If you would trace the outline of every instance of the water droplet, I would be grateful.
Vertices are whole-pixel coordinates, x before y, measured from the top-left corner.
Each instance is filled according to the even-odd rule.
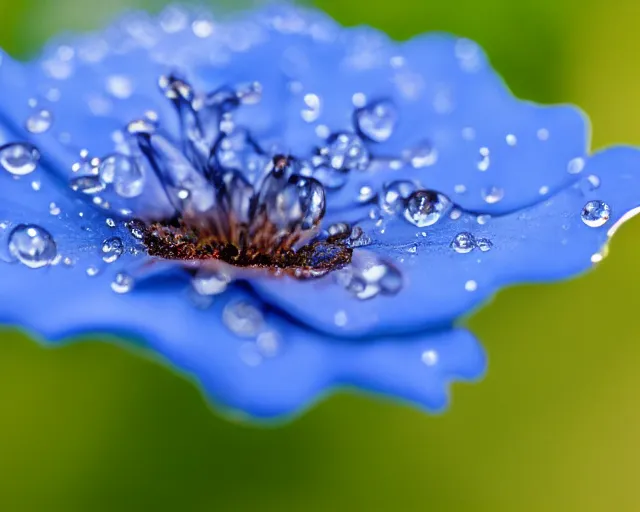
[[[350,225],[346,223],[340,222],[341,223],[336,223],[329,226],[327,230],[330,236],[336,236],[341,235],[345,236],[351,234],[351,229]]]
[[[96,276],[99,272],[99,268],[98,268],[94,266],[89,266],[86,270],[86,272],[87,276],[92,277]]]
[[[600,184],[600,178],[595,175],[590,175],[580,181],[580,188],[583,193],[587,194],[594,191],[599,188]]]
[[[462,194],[466,193],[467,188],[466,187],[464,184],[459,184],[454,186],[454,192],[458,194]]]
[[[55,202],[51,202],[49,206],[49,211],[51,215],[55,216],[60,215],[61,211],[61,210],[57,205]]]
[[[342,310],[340,310],[335,313],[334,318],[334,322],[337,326],[342,327],[346,325],[348,321],[348,317],[346,311]]]
[[[465,290],[471,292],[476,291],[478,286],[477,282],[474,280],[468,280],[465,284]]]
[[[486,147],[482,147],[480,150],[480,159],[477,165],[478,170],[483,172],[488,170],[490,165],[490,150]]]
[[[22,263],[31,268],[39,268],[50,264],[57,254],[57,246],[51,234],[42,227],[32,224],[20,224],[13,229],[9,235],[9,252]]]
[[[485,238],[481,238],[476,240],[476,245],[482,252],[486,252],[490,250],[493,246],[493,244],[489,239]]]
[[[134,281],[132,277],[124,272],[120,272],[115,275],[114,281],[112,281],[111,286],[113,291],[119,294],[125,294],[131,291],[134,285]]]
[[[222,314],[222,319],[227,328],[235,334],[244,337],[253,337],[257,335],[263,327],[264,319],[261,311],[257,308],[249,303],[240,301],[227,304],[224,308]]]
[[[111,218],[107,218],[105,222],[108,227],[113,228],[116,226],[116,222]]]
[[[371,244],[372,242],[371,238],[367,235],[364,232],[359,226],[353,227],[349,236],[348,245],[350,248],[354,248],[367,246]]]
[[[413,182],[406,180],[397,180],[383,185],[383,189],[380,198],[380,207],[388,213],[397,213],[403,209],[405,200],[415,191],[417,187]]]
[[[398,112],[394,104],[386,100],[372,103],[364,107],[359,109],[355,112],[356,124],[359,131],[363,136],[375,142],[383,142],[389,139],[392,134],[398,119]]]
[[[99,167],[99,175],[100,179],[103,183],[113,185],[115,191],[120,197],[131,198],[139,196],[143,191],[145,180],[140,168],[133,160],[124,155],[115,154],[107,157],[102,161]]]
[[[545,141],[549,139],[549,131],[546,129],[542,128],[537,131],[537,136],[540,141]]]
[[[41,188],[41,183],[39,180],[35,180],[31,182],[31,187],[34,191],[38,192]]]
[[[26,175],[32,172],[36,169],[40,156],[38,149],[33,145],[26,143],[11,143],[0,147],[0,165],[8,172],[16,176],[21,176]]]
[[[309,123],[313,122],[317,120],[320,114],[320,110],[321,106],[320,99],[316,94],[306,94],[303,99],[305,106],[307,107],[301,110],[301,115],[304,120]]]
[[[510,146],[515,146],[517,143],[517,137],[513,134],[508,134],[506,137],[506,143]]]
[[[450,213],[449,218],[452,220],[457,220],[461,218],[462,214],[462,210],[461,210],[457,208],[453,208]]]
[[[465,254],[471,252],[476,246],[476,241],[474,237],[471,233],[467,232],[461,232],[456,235],[451,243],[451,248],[458,253]]]
[[[438,157],[438,153],[427,140],[423,142],[409,151],[409,160],[412,166],[417,169],[430,166],[436,163]]]
[[[545,185],[546,186],[541,186],[539,190],[539,194],[542,195],[546,195],[549,193],[550,189],[549,187]]]
[[[104,240],[101,247],[102,255],[102,259],[107,263],[112,263],[119,259],[119,257],[123,254],[124,250],[124,245],[122,241],[119,237],[111,237]]]
[[[73,191],[80,192],[87,194],[95,194],[100,192],[105,189],[105,184],[101,180],[99,176],[82,176],[73,178],[69,182],[70,186]]]
[[[364,300],[370,299],[379,295],[395,295],[402,289],[402,277],[398,269],[394,266],[380,259],[375,255],[367,253],[354,254],[351,265],[335,272],[335,278],[339,284],[343,286],[346,290],[359,299]]]
[[[485,189],[482,189],[481,192],[482,197],[486,203],[490,204],[494,204],[500,201],[504,198],[504,189],[493,186]]]
[[[262,97],[262,84],[259,82],[250,82],[252,83],[242,84],[236,88],[236,95],[240,103],[246,105],[252,105],[257,104],[261,101]]]
[[[192,24],[192,28],[193,32],[197,37],[202,38],[207,38],[211,36],[213,32],[214,28],[212,21],[206,20],[201,19],[199,20],[195,20]]]
[[[608,204],[598,200],[588,201],[584,207],[581,214],[582,221],[589,227],[601,227],[610,219],[610,208]]]
[[[436,223],[448,210],[451,206],[451,202],[445,195],[429,190],[418,190],[410,195],[405,204],[404,215],[405,219],[417,227],[427,227]]]
[[[421,358],[422,362],[426,365],[429,366],[433,366],[438,363],[438,354],[436,351],[432,350],[427,350],[422,353]]]
[[[52,124],[53,118],[51,112],[45,109],[41,109],[34,113],[27,119],[26,124],[26,129],[31,133],[36,134],[40,134],[48,131]]]
[[[368,167],[370,160],[370,155],[362,139],[357,135],[344,132],[339,132],[331,135],[327,140],[327,146],[322,148],[320,151],[322,155],[327,157],[328,162],[331,167],[337,170],[348,170],[357,169],[362,170]]]
[[[145,224],[141,221],[137,219],[132,219],[126,223],[126,225],[133,237],[140,240],[144,238],[146,230]]]
[[[201,269],[196,273],[191,282],[194,289],[198,294],[209,296],[218,295],[222,293],[226,290],[228,285],[231,280],[231,276],[224,272],[205,269]]]
[[[476,220],[479,225],[485,225],[491,218],[492,217],[488,214],[481,214],[476,217]]]
[[[133,91],[133,85],[131,81],[128,77],[121,75],[114,75],[107,78],[106,85],[107,92],[108,92],[113,96],[120,99],[124,99],[128,98],[132,95]]]
[[[366,203],[370,201],[375,198],[376,194],[372,187],[365,185],[360,188],[357,200],[360,203]]]
[[[567,172],[571,174],[577,174],[583,171],[586,163],[584,158],[579,157],[573,159],[569,161],[567,168]]]

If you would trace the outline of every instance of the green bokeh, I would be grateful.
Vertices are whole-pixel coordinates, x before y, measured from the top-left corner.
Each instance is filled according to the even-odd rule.
[[[521,287],[503,292],[469,322],[487,346],[491,368],[483,383],[455,386],[452,407],[445,415],[434,417],[380,399],[342,394],[328,399],[292,423],[273,430],[235,424],[212,413],[193,384],[131,350],[94,340],[49,350],[14,332],[4,332],[0,347],[0,511],[221,510],[285,510],[582,511],[640,511],[636,485],[640,454],[640,417],[635,400],[640,384],[640,328],[636,322],[640,273],[636,258],[639,248],[640,222],[631,222],[620,231],[599,271],[570,282],[551,286]],[[565,2],[499,0],[444,2],[416,0],[323,0],[317,3],[345,24],[370,23],[401,39],[425,30],[448,30],[480,41],[518,96],[545,102],[576,102],[592,115],[595,147],[614,142],[640,143],[640,90],[638,10],[635,0]],[[121,0],[105,2],[70,0],[14,2],[0,0],[0,45],[18,54],[28,54],[58,31],[96,27],[125,4],[158,8],[163,2]]]

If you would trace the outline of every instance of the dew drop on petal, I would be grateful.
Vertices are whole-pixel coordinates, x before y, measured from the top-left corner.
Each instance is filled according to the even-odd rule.
[[[143,191],[145,180],[140,168],[133,160],[124,155],[115,154],[107,157],[102,161],[99,167],[99,173],[100,179],[103,183],[113,185],[115,192],[120,196],[126,198],[131,198],[139,196]]]
[[[585,166],[585,162],[584,158],[578,157],[570,160],[567,166],[567,172],[570,174],[579,174],[583,170]]]
[[[451,248],[456,252],[461,254],[465,254],[471,252],[476,246],[476,241],[474,237],[471,233],[467,232],[461,232],[456,235],[451,243]]]
[[[582,221],[589,227],[601,227],[610,219],[610,208],[608,204],[598,200],[588,201],[584,207],[581,214]]]
[[[483,252],[488,252],[493,246],[493,244],[489,239],[485,238],[481,238],[476,240],[476,244],[477,248],[481,250]]]
[[[125,294],[131,291],[134,285],[134,281],[132,277],[124,272],[121,272],[116,274],[114,279],[111,283],[111,289],[115,292],[119,294]]]
[[[100,192],[105,189],[105,184],[101,180],[99,176],[80,176],[72,178],[69,182],[70,187],[73,191],[88,194],[95,194]]]
[[[428,141],[424,141],[412,149],[408,153],[409,160],[413,168],[419,169],[430,166],[436,163],[438,157],[438,153]]]
[[[201,295],[208,296],[219,295],[225,291],[230,281],[230,276],[223,272],[203,269],[200,269],[192,279],[192,286],[197,293]]]
[[[357,110],[355,114],[358,131],[365,137],[374,142],[383,142],[389,139],[393,133],[396,124],[398,119],[398,112],[394,104],[389,101],[384,100],[367,105],[362,108]]]
[[[131,233],[133,237],[139,240],[143,239],[145,235],[145,226],[143,222],[136,219],[127,222],[127,227]]]
[[[301,110],[301,116],[303,120],[309,123],[313,122],[317,120],[320,114],[320,110],[321,106],[320,99],[316,94],[309,93],[304,96],[303,100],[305,104],[305,108]]]
[[[0,165],[8,172],[16,176],[28,175],[36,169],[40,156],[38,149],[33,145],[26,143],[11,143],[0,147]]]
[[[417,227],[428,227],[438,222],[451,206],[451,202],[447,197],[440,193],[428,190],[418,190],[410,195],[405,202],[404,218]]]
[[[438,354],[436,351],[432,350],[427,350],[422,353],[421,358],[422,361],[425,365],[430,366],[434,366],[438,361]]]
[[[31,268],[39,268],[50,264],[57,254],[57,246],[51,234],[42,227],[32,224],[20,224],[13,229],[9,235],[9,252],[22,263]]]
[[[357,199],[358,203],[366,203],[370,201],[375,198],[376,194],[372,187],[367,185],[365,185],[360,188]]]
[[[468,280],[465,284],[465,290],[471,292],[476,291],[478,286],[477,282],[474,280]]]
[[[96,276],[99,272],[99,268],[98,268],[94,266],[90,266],[86,269],[85,273],[86,271],[87,276],[92,277]]]
[[[504,198],[504,189],[500,188],[494,186],[481,190],[481,194],[484,201],[488,204],[494,204],[500,201]]]
[[[239,336],[248,337],[256,336],[260,331],[264,323],[264,319],[260,310],[254,306],[248,303],[240,301],[227,304],[224,308],[222,314],[222,318],[223,322],[231,332]]]
[[[490,150],[486,147],[482,147],[479,152],[480,152],[480,157],[477,166],[478,170],[483,172],[488,170],[490,165]]]
[[[119,237],[111,237],[104,240],[102,244],[101,250],[102,254],[102,259],[107,263],[112,263],[119,259],[119,257],[123,254],[124,250],[124,245],[122,241]]]
[[[35,134],[39,134],[44,133],[49,130],[52,124],[53,118],[51,112],[45,109],[41,109],[29,116],[26,122],[26,127],[29,132]]]
[[[357,169],[362,170],[368,167],[370,160],[370,155],[362,139],[358,135],[344,132],[339,132],[331,135],[327,140],[327,146],[321,149],[321,154],[327,158],[330,166],[337,170],[347,170]]]
[[[382,192],[380,196],[380,207],[388,213],[394,213],[399,212],[403,208],[405,200],[415,191],[417,187],[412,181],[404,180],[397,180],[384,184]]]

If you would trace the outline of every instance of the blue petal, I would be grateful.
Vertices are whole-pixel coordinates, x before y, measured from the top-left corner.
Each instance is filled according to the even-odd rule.
[[[161,74],[177,70],[183,72],[200,89],[210,91],[222,85],[258,81],[263,85],[263,102],[239,110],[238,120],[254,130],[266,148],[274,144],[301,156],[322,143],[326,131],[353,130],[354,95],[362,95],[370,101],[389,98],[399,110],[399,124],[390,139],[371,149],[376,158],[399,158],[403,167],[397,171],[385,164],[353,175],[345,189],[334,194],[329,204],[333,208],[354,204],[361,185],[379,186],[384,182],[400,178],[420,180],[424,186],[447,193],[466,210],[498,214],[511,211],[539,201],[541,188],[552,193],[577,180],[574,173],[588,149],[586,122],[575,107],[542,107],[516,99],[489,66],[486,57],[474,43],[445,35],[419,36],[406,43],[392,42],[381,32],[368,28],[340,29],[336,24],[314,11],[292,8],[270,8],[227,21],[211,22],[193,13],[177,32],[167,32],[167,24],[136,13],[94,37],[52,44],[41,58],[22,69],[7,57],[0,69],[0,83],[11,102],[3,102],[0,111],[15,127],[21,127],[34,109],[27,102],[32,97],[55,115],[53,129],[34,138],[62,174],[66,174],[82,148],[99,157],[114,151],[113,132],[150,109],[159,114],[164,128],[176,132],[177,121],[155,84]],[[412,150],[427,143],[434,148],[433,164],[416,169],[410,163]],[[309,108],[304,99],[310,93],[318,96],[320,104],[317,117],[303,115]],[[487,203],[482,194],[495,187],[505,191],[500,201]],[[60,144],[60,136],[71,137],[66,145]],[[153,200],[142,204],[151,209]]]
[[[397,264],[403,275],[403,288],[396,296],[378,296],[369,300],[359,300],[338,284],[332,274],[311,283],[289,279],[275,285],[269,277],[252,283],[262,297],[302,321],[320,330],[342,336],[364,336],[372,334],[436,328],[450,323],[487,300],[502,287],[519,283],[552,281],[571,277],[589,269],[606,254],[606,244],[619,225],[633,215],[640,204],[640,150],[621,147],[602,151],[587,160],[582,180],[538,204],[514,213],[490,218],[464,213],[456,220],[447,218],[428,228],[420,229],[399,218],[389,218],[380,228],[371,220],[362,225],[374,244],[366,249]],[[592,200],[604,201],[611,209],[610,219],[601,227],[589,227],[581,218],[583,207]],[[489,239],[493,247],[486,253],[477,248],[465,255],[450,248],[455,236],[462,232],[471,233],[475,239]],[[336,324],[335,314],[345,314],[349,321]]]
[[[107,216],[66,191],[49,172],[39,168],[29,175],[17,178],[4,171],[0,172],[0,278],[0,322],[19,326],[52,342],[83,334],[108,333],[139,339],[153,352],[196,380],[212,401],[224,407],[260,418],[269,418],[296,413],[335,388],[352,386],[412,403],[431,411],[440,410],[446,406],[449,386],[454,380],[475,380],[483,374],[486,364],[482,348],[471,334],[464,330],[448,330],[405,337],[391,336],[374,339],[364,343],[335,338],[292,322],[267,307],[246,290],[234,286],[218,297],[212,306],[204,308],[182,273],[157,265],[142,251],[126,251],[116,262],[106,263],[103,259],[102,244],[105,239],[116,236],[123,238],[128,249],[135,248],[136,241],[121,222],[106,222]],[[18,263],[6,249],[10,232],[21,223],[35,224],[47,230],[54,238],[59,256],[51,266],[32,269]],[[256,333],[246,336],[236,334],[223,323],[223,310],[237,303],[250,304],[263,316],[262,324]],[[121,271],[136,278],[135,288],[130,293],[120,294],[113,291],[111,285]],[[0,129],[0,143],[8,142],[7,134]]]

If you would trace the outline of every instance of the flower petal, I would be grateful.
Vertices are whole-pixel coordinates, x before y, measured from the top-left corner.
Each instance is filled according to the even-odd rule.
[[[620,147],[599,152],[586,162],[584,179],[549,198],[544,202],[511,214],[490,218],[465,213],[455,220],[447,218],[428,228],[417,228],[401,218],[389,218],[380,228],[371,220],[361,225],[372,240],[372,246],[364,248],[396,265],[402,274],[403,286],[397,295],[387,296],[380,295],[368,300],[360,300],[338,283],[334,274],[309,282],[291,279],[283,280],[275,286],[271,278],[253,281],[253,286],[264,299],[314,328],[337,335],[355,337],[394,332],[410,332],[447,325],[488,299],[501,287],[519,283],[551,281],[570,277],[589,269],[604,257],[606,242],[620,224],[635,214],[640,203],[640,150]],[[592,200],[608,204],[610,218],[600,226],[591,227],[582,220],[583,209]],[[452,249],[455,236],[467,232],[476,240],[488,240],[492,246],[485,252],[477,246],[465,254]],[[348,321],[334,322],[338,312]]]
[[[371,147],[373,157],[399,160],[401,169],[379,164],[366,171],[354,172],[344,189],[331,195],[330,207],[342,207],[356,203],[359,189],[366,184],[378,190],[385,181],[412,178],[453,197],[465,210],[502,214],[540,201],[540,189],[552,193],[575,181],[588,147],[586,123],[581,113],[573,107],[542,107],[515,99],[489,65],[482,51],[472,42],[443,35],[419,36],[404,44],[391,41],[381,32],[368,28],[338,29],[337,24],[315,11],[288,7],[259,10],[239,17],[214,22],[196,13],[184,11],[180,19],[173,9],[156,19],[134,12],[99,35],[51,45],[41,58],[23,68],[6,56],[0,70],[0,84],[13,101],[2,104],[2,115],[16,127],[23,128],[26,120],[41,109],[48,109],[55,118],[51,129],[33,136],[46,154],[55,161],[57,171],[66,176],[82,148],[94,156],[105,156],[118,147],[112,136],[128,122],[150,111],[158,113],[164,129],[176,133],[177,120],[156,85],[159,75],[178,70],[206,93],[219,87],[258,81],[262,87],[262,102],[239,108],[237,122],[251,129],[265,148],[276,146],[303,158],[331,132],[353,129],[354,110],[376,100],[389,100],[398,111],[398,123],[388,140]],[[147,194],[132,203],[151,209],[158,200]],[[497,188],[503,192],[499,201],[486,201],[487,191]],[[419,149],[421,158],[413,159]]]

